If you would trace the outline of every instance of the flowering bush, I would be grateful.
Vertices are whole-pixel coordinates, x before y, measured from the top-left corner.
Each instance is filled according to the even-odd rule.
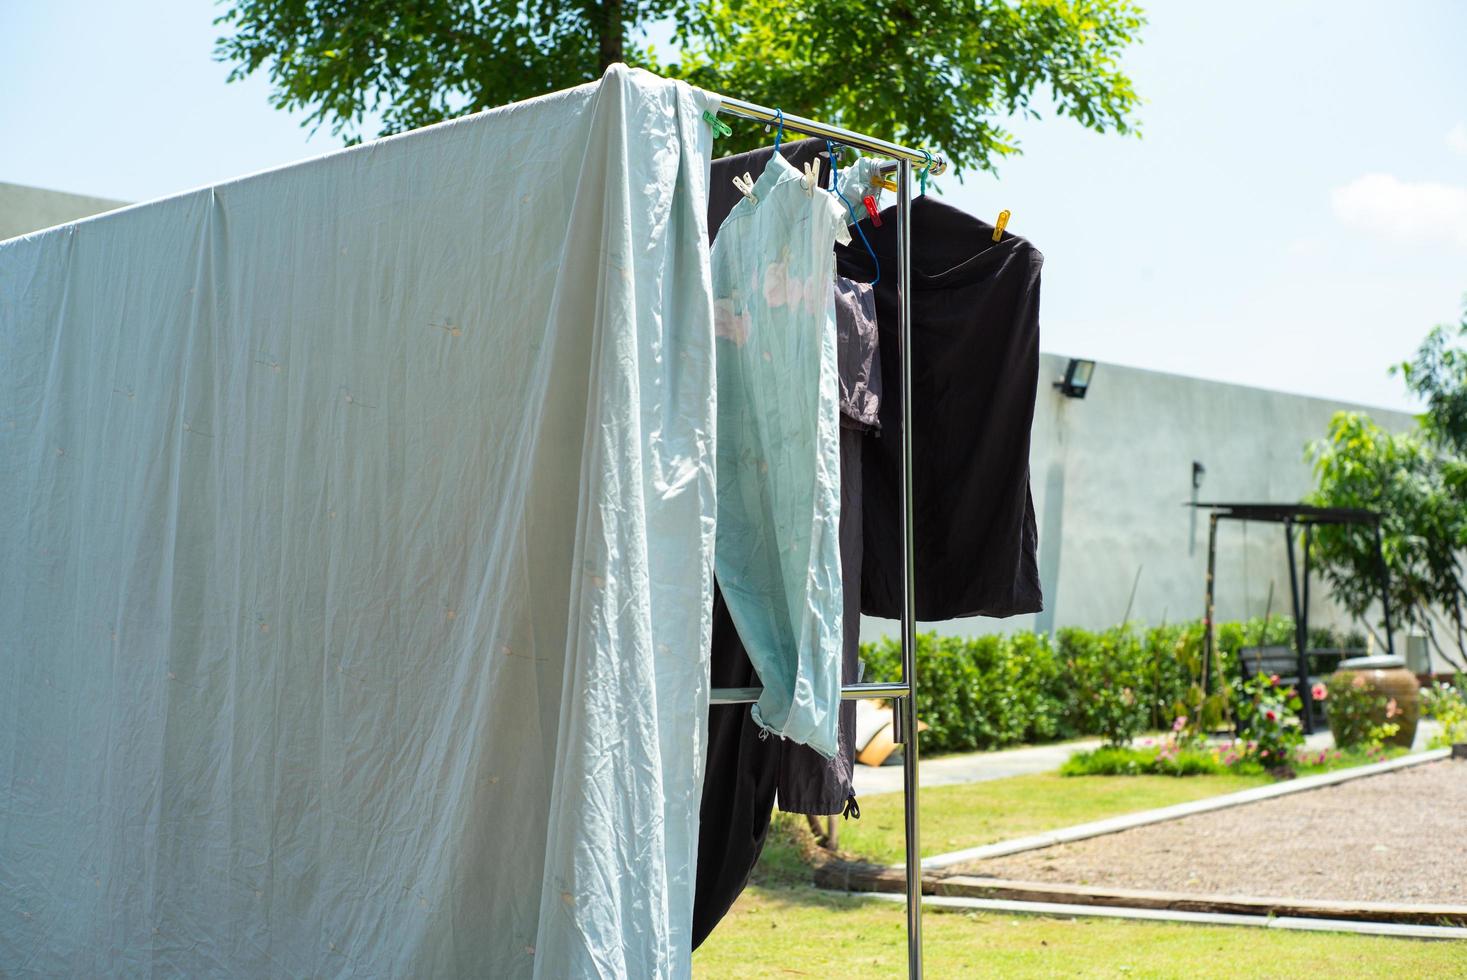
[[[1326,681],[1329,721],[1336,745],[1343,749],[1357,748],[1380,749],[1383,743],[1399,732],[1399,724],[1393,720],[1402,713],[1396,701],[1376,689],[1364,674],[1347,672],[1333,675]]]
[[[1437,748],[1467,742],[1467,696],[1461,687],[1438,682],[1421,692],[1423,715],[1438,721],[1444,730],[1432,738],[1430,747]],[[1458,682],[1463,681],[1463,675],[1458,675]]]
[[[1246,754],[1254,756],[1266,770],[1292,770],[1295,750],[1303,743],[1304,739],[1298,715],[1302,702],[1294,689],[1281,686],[1278,675],[1257,674],[1245,682],[1235,682],[1237,692],[1233,707],[1238,727],[1250,737],[1247,744]]]

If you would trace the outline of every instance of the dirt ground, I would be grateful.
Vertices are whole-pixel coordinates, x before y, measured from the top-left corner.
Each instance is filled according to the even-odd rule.
[[[1467,761],[1444,760],[1311,791],[967,865],[953,871],[1009,879],[1210,894],[1409,903],[1467,904]]]

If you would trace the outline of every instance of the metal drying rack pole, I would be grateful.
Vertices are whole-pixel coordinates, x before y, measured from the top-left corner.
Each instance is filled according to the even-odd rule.
[[[901,624],[902,682],[894,684],[855,684],[842,687],[841,699],[892,698],[895,742],[903,745],[903,771],[905,834],[905,865],[909,978],[922,978],[921,898],[922,890],[918,812],[918,762],[915,651],[915,573],[911,376],[911,192],[914,164],[924,165],[931,176],[945,171],[945,161],[922,151],[738,99],[721,97],[720,112],[761,122],[781,122],[785,131],[817,137],[897,160],[898,181],[898,272],[901,385],[901,446],[902,476],[900,500],[902,515],[903,591]],[[711,704],[740,704],[758,701],[762,688],[714,688]]]

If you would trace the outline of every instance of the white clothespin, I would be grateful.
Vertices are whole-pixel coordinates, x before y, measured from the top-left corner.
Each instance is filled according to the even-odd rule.
[[[813,191],[818,184],[819,178],[819,166],[818,162],[812,161],[806,161],[803,166],[804,172],[801,182],[804,189],[808,196],[813,196]]]
[[[758,198],[753,192],[754,182],[750,174],[747,172],[741,177],[735,176],[732,180],[732,182],[742,195],[754,203],[758,204]]]

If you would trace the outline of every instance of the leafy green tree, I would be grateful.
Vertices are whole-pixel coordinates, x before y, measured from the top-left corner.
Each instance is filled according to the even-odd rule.
[[[1421,430],[1398,434],[1385,431],[1363,413],[1343,412],[1335,414],[1326,438],[1310,446],[1318,486],[1305,502],[1321,506],[1370,509],[1381,514],[1382,551],[1390,579],[1389,595],[1396,627],[1407,626],[1421,630],[1444,657],[1448,659],[1434,629],[1439,616],[1455,623],[1461,647],[1463,571],[1459,557],[1467,542],[1467,462],[1440,449]],[[1379,596],[1379,564],[1372,529],[1356,525],[1319,526],[1314,533],[1311,557],[1339,603],[1361,620]]]
[[[1138,96],[1117,61],[1145,23],[1132,0],[868,0],[859,4],[821,0],[594,0],[537,4],[493,0],[226,0],[215,57],[232,64],[231,81],[265,70],[272,84],[274,106],[308,112],[304,123],[358,141],[369,114],[381,118],[383,135],[596,79],[612,62],[625,61],[717,91],[930,148],[945,155],[955,169],[988,168],[1020,146],[999,120],[1014,113],[1037,116],[1030,103],[1047,90],[1052,110],[1097,131],[1133,132]],[[735,151],[767,140],[756,127],[743,127],[719,147]],[[670,33],[675,52],[663,56],[649,42],[649,32]]]
[[[1464,303],[1460,324],[1454,325],[1439,325],[1430,332],[1412,361],[1398,365],[1392,372],[1402,374],[1409,390],[1423,399],[1428,407],[1422,418],[1423,427],[1433,441],[1460,456],[1467,457],[1467,351],[1452,342],[1467,340],[1467,303]]]

